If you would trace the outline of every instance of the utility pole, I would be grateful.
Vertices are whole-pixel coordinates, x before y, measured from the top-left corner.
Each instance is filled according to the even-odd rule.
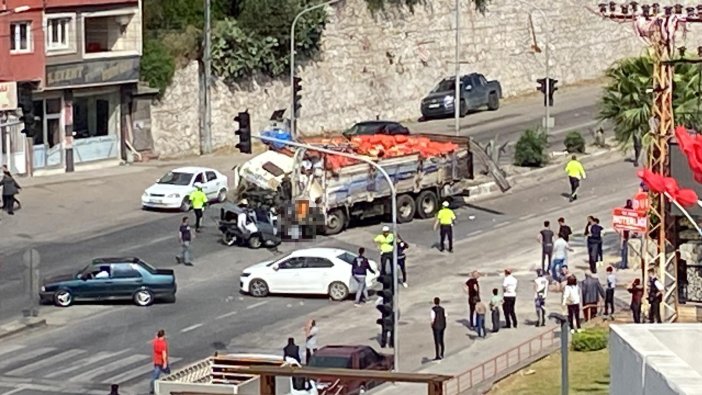
[[[460,0],[456,0],[455,3],[455,73],[454,114],[455,123],[454,127],[456,136],[460,136],[460,115],[462,102],[461,97],[460,70]]]
[[[211,0],[205,0],[205,35],[203,56],[204,76],[204,106],[202,108],[204,112],[202,115],[203,123],[203,127],[201,135],[201,154],[208,154],[212,152],[211,110],[211,72],[212,68],[211,61]]]

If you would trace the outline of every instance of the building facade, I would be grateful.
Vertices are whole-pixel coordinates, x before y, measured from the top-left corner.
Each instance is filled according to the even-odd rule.
[[[29,6],[31,11],[10,15],[11,24],[1,23],[4,27],[16,32],[17,42],[11,41],[13,48],[19,48],[16,54],[10,49],[11,67],[6,78],[13,80],[28,79],[32,84],[20,84],[19,99],[27,144],[25,148],[28,173],[37,174],[70,171],[80,167],[97,164],[101,166],[126,159],[127,146],[131,140],[132,110],[138,89],[140,61],[142,53],[142,9],[140,0],[41,0]],[[27,56],[22,51],[33,54],[33,61]],[[31,40],[26,33],[32,31]],[[22,0],[0,0],[17,2]]]

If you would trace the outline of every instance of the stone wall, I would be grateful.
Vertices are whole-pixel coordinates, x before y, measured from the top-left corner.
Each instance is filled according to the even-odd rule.
[[[364,0],[345,0],[340,6],[329,9],[329,20],[322,39],[322,50],[319,58],[300,66],[297,72],[302,79],[302,107],[298,125],[302,134],[314,134],[324,131],[341,130],[358,121],[376,118],[402,120],[419,118],[419,101],[438,81],[454,73],[454,0],[428,0],[414,12],[394,10],[383,14],[371,15]],[[530,20],[528,8],[512,0],[494,0],[485,16],[478,14],[468,0],[461,0],[461,72],[477,71],[501,82],[505,97],[535,91],[535,79],[544,77],[544,53],[533,53],[532,30],[540,48],[545,48],[544,21],[536,11]],[[585,4],[596,10],[596,1],[568,0],[530,0],[536,7],[542,7],[547,15],[551,54],[551,75],[563,85],[596,78],[616,59],[641,53],[645,46],[634,34],[632,23],[619,24],[602,19],[586,9]],[[176,73],[173,83],[153,112],[153,133],[156,150],[163,156],[173,156],[198,152],[198,89],[197,66],[193,64]],[[249,108],[256,132],[266,125],[272,111],[288,107],[290,92],[288,77],[279,81],[253,79],[244,86],[228,87],[218,81],[213,92],[213,144],[217,147],[233,144],[233,119],[236,112]],[[689,37],[687,47],[695,48],[700,44]]]

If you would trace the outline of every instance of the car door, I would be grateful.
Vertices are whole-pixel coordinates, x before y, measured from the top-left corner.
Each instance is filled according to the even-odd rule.
[[[221,188],[222,181],[214,171],[206,171],[205,176],[206,182],[205,182],[203,190],[206,194],[209,200],[214,200],[217,196],[218,193]]]
[[[302,292],[317,294],[326,294],[330,283],[334,281],[339,281],[340,279],[334,278],[340,276],[334,276],[334,264],[329,259],[321,257],[307,257],[305,260],[305,266],[301,271],[302,276],[301,281]]]
[[[109,264],[99,264],[92,267],[91,276],[86,280],[80,296],[77,295],[77,297],[89,299],[97,299],[99,300],[104,299],[113,292],[112,288],[113,284],[111,277],[111,268]],[[100,273],[106,273],[106,276],[101,275]]]
[[[301,272],[305,264],[305,257],[291,257],[273,265],[273,269],[270,276],[271,280],[269,284],[271,291],[277,293],[299,293],[304,288],[301,284],[302,279]]]
[[[136,291],[143,285],[143,278],[133,263],[120,263],[112,265],[112,271],[111,276],[113,293],[110,297],[121,298],[131,298]]]

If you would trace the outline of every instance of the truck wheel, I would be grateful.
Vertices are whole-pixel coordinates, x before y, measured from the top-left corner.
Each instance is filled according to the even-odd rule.
[[[335,235],[339,233],[344,230],[347,221],[346,215],[342,209],[332,209],[327,215],[327,221],[324,228],[324,233],[328,236]]]
[[[404,194],[397,197],[397,223],[405,223],[410,222],[414,218],[415,212],[415,202],[411,195]]]
[[[488,110],[493,111],[498,110],[500,105],[499,100],[498,94],[493,92],[489,94],[488,100],[488,104],[487,106]]]
[[[248,246],[252,249],[256,249],[260,248],[263,244],[263,242],[261,238],[258,234],[253,234],[255,235],[251,235],[248,241]]]
[[[417,217],[423,219],[430,218],[437,212],[439,204],[437,195],[432,191],[426,190],[421,192],[418,196],[416,200],[416,213]]]

